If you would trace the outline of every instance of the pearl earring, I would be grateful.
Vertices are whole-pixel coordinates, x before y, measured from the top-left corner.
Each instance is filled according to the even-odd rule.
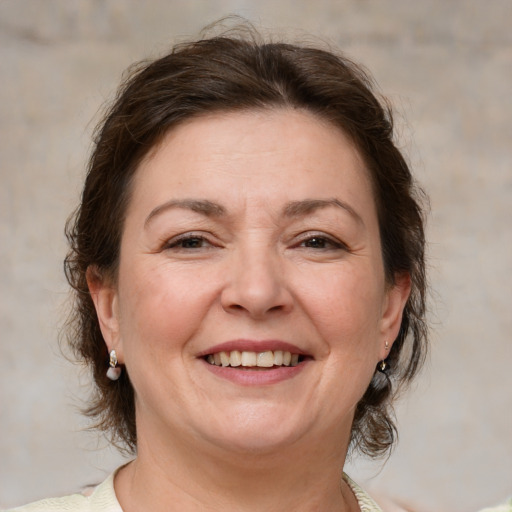
[[[382,373],[386,373],[386,371],[390,368],[388,363],[387,363],[385,359],[381,361],[380,361],[377,366],[377,370]],[[389,344],[387,340],[385,343],[385,349],[387,353],[389,349]]]
[[[109,355],[109,367],[106,373],[107,377],[111,380],[114,381],[118,380],[121,374],[121,368],[117,366],[118,362],[116,352],[115,350],[112,350]]]
[[[382,373],[386,373],[386,371],[389,367],[385,360],[381,360],[383,361],[380,361],[377,367],[377,370]]]

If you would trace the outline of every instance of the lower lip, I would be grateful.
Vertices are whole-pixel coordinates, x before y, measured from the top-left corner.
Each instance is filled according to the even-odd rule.
[[[248,369],[241,369],[234,367],[224,367],[211,364],[203,360],[208,370],[218,377],[225,379],[237,384],[247,386],[259,386],[275,384],[281,382],[291,379],[298,375],[304,368],[309,361],[301,361],[297,366],[289,367],[284,366],[276,368],[252,370]]]

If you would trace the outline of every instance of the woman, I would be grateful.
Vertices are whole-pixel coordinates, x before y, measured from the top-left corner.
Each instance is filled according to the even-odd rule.
[[[346,58],[323,50],[277,43],[264,43],[253,34],[215,37],[177,46],[169,55],[133,70],[98,130],[80,206],[67,228],[71,247],[65,266],[76,300],[69,338],[78,355],[91,366],[96,389],[88,412],[116,443],[136,456],[86,497],[79,495],[32,504],[20,510],[167,511],[173,510],[366,511],[381,510],[342,470],[349,449],[380,457],[388,452],[396,437],[391,415],[392,397],[418,373],[426,351],[424,236],[420,196],[403,157],[393,142],[391,111],[374,97],[371,78]]]

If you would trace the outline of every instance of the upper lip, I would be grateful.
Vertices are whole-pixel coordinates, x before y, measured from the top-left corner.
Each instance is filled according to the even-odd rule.
[[[207,355],[222,352],[230,352],[236,350],[241,352],[244,351],[256,352],[258,353],[268,351],[287,351],[293,354],[297,354],[305,356],[310,356],[310,354],[302,349],[291,343],[280,340],[271,340],[267,339],[263,340],[238,339],[236,340],[231,340],[211,347],[199,353],[197,357],[203,357]]]

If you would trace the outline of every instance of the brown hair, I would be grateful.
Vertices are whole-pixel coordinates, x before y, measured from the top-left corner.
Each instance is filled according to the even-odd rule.
[[[342,55],[326,50],[277,42],[264,42],[251,28],[235,34],[229,33],[175,46],[167,56],[133,67],[119,90],[117,96],[97,129],[80,205],[65,227],[70,249],[65,261],[66,276],[74,291],[74,308],[69,317],[67,337],[77,356],[91,367],[95,386],[95,393],[86,412],[95,419],[95,426],[111,434],[112,440],[130,451],[136,451],[134,391],[126,371],[116,383],[107,379],[108,356],[86,280],[87,268],[94,268],[104,278],[115,280],[126,208],[130,198],[130,183],[142,159],[168,131],[186,119],[218,111],[255,110],[284,107],[306,110],[335,125],[350,137],[363,157],[372,180],[379,221],[384,266],[388,282],[392,284],[397,273],[410,273],[412,290],[404,311],[400,331],[387,360],[391,368],[389,375],[376,372],[356,410],[352,431],[352,447],[374,456],[386,453],[396,437],[391,404],[396,391],[416,374],[425,357],[427,334],[424,318],[426,293],[423,216],[420,204],[421,192],[414,183],[408,166],[393,141],[392,109],[384,102],[377,99],[372,80],[366,72]]]

